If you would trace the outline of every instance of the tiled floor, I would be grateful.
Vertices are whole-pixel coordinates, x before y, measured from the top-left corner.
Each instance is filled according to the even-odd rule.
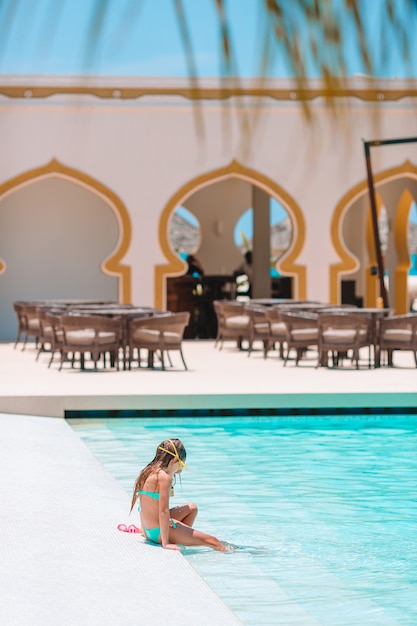
[[[64,420],[51,417],[62,417],[65,411],[95,410],[236,408],[309,410],[319,408],[390,407],[415,408],[417,404],[417,373],[411,353],[395,355],[396,368],[331,370],[316,367],[313,354],[297,368],[291,360],[285,368],[273,352],[265,361],[260,351],[249,356],[227,343],[221,352],[210,342],[185,342],[184,351],[189,371],[182,371],[178,355],[173,355],[175,368],[165,372],[142,369],[129,372],[79,372],[67,366],[60,373],[56,364],[47,369],[48,355],[42,355],[37,363],[32,345],[23,352],[9,344],[0,344],[0,522],[2,539],[0,543],[0,623],[9,626],[33,626],[152,625],[167,624],[186,626],[240,623],[180,555],[145,544],[135,535],[120,533],[116,527],[119,522],[128,522],[129,497],[85,447]]]
[[[0,624],[7,626],[146,626],[236,624],[240,622],[192,568],[181,554],[145,544],[139,535],[123,533],[116,529],[119,522],[129,523],[129,497],[123,489],[93,456],[64,420],[59,419],[0,414],[0,534]]]
[[[12,344],[0,344],[0,412],[50,416],[63,416],[65,411],[99,410],[217,408],[235,408],[272,409],[280,408],[363,407],[417,406],[417,372],[412,354],[407,352],[397,352],[394,357],[395,368],[367,369],[365,359],[360,370],[315,368],[316,358],[313,353],[297,367],[290,360],[285,368],[274,351],[264,360],[260,349],[248,357],[247,353],[236,350],[234,343],[225,343],[222,352],[215,348],[212,341],[189,341],[184,344],[184,352],[189,371],[183,370],[178,354],[173,353],[174,368],[164,372],[145,369],[126,371],[81,372],[66,365],[60,373],[56,363],[48,370],[49,355],[43,354],[36,363],[33,344],[22,352],[19,348],[14,350]]]

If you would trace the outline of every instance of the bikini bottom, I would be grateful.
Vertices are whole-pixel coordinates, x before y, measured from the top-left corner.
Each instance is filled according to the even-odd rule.
[[[153,543],[158,544],[160,543],[160,527],[155,527],[151,529],[144,527],[145,535],[146,533],[146,538]],[[176,525],[175,521],[170,518],[169,521],[169,525],[170,527],[175,529]]]

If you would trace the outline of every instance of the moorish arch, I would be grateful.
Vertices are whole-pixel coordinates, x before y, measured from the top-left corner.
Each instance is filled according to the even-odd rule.
[[[249,183],[259,188],[282,204],[292,220],[294,236],[290,246],[284,257],[280,262],[280,268],[284,273],[295,277],[294,297],[305,300],[307,291],[306,284],[306,266],[295,263],[303,247],[305,238],[305,222],[301,209],[293,198],[279,185],[271,179],[252,169],[248,168],[234,160],[227,166],[216,169],[196,177],[181,187],[170,199],[163,209],[159,223],[159,242],[167,263],[155,267],[155,307],[162,309],[166,309],[166,279],[170,276],[178,276],[184,274],[184,263],[172,250],[169,243],[169,221],[172,214],[178,206],[182,205],[192,194],[214,183],[231,178],[236,178]]]
[[[337,305],[340,301],[340,295],[341,281],[344,275],[351,273],[357,269],[357,261],[345,244],[342,233],[342,225],[345,215],[357,200],[369,194],[368,181],[364,179],[345,194],[336,206],[331,223],[331,237],[334,248],[341,261],[330,266],[330,302]],[[405,304],[407,298],[406,269],[409,263],[407,248],[407,238],[408,218],[412,200],[411,192],[404,192],[395,208],[394,238],[398,260],[397,268],[395,272],[398,281],[396,285],[394,306],[397,312],[404,312]],[[374,175],[375,190],[378,191],[378,186],[400,179],[417,181],[417,167],[407,159],[403,165],[387,169]],[[366,281],[365,303],[369,306],[374,303],[376,295],[376,278]],[[371,260],[375,255],[374,248],[370,241],[370,222],[368,218],[366,233],[367,248]],[[377,211],[380,212],[382,201],[377,193]]]
[[[122,260],[126,253],[130,244],[131,236],[131,222],[126,207],[118,196],[102,183],[82,172],[64,165],[53,158],[47,165],[29,170],[7,181],[0,185],[0,202],[8,195],[34,182],[51,177],[57,177],[79,185],[101,198],[113,211],[119,225],[119,239],[117,247],[114,253],[103,262],[102,267],[103,273],[114,276],[118,279],[118,291],[120,303],[131,303],[131,267],[123,264]],[[0,274],[6,270],[5,263],[0,258]]]

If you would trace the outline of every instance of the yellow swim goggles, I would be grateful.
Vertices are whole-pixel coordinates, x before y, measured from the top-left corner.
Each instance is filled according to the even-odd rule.
[[[171,445],[173,446],[175,453],[160,446],[157,448],[174,457],[179,462],[180,466],[181,467],[182,467],[186,470],[188,470],[188,466],[181,459],[178,452],[176,447],[172,440],[168,440]]]

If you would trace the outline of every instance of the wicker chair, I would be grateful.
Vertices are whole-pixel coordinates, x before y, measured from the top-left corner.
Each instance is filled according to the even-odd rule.
[[[51,355],[48,365],[48,369],[50,367],[54,359],[55,353],[58,352],[62,353],[63,344],[64,338],[63,331],[61,327],[61,315],[56,315],[46,311],[42,317],[41,315],[41,321],[44,344],[49,342]],[[41,345],[40,353],[44,349]]]
[[[49,351],[49,347],[48,349],[47,346],[51,347],[51,340],[52,330],[49,324],[46,323],[46,316],[48,312],[48,309],[39,308],[38,311],[40,331],[38,343],[38,350],[36,358],[36,362],[38,360],[41,353]]]
[[[393,352],[396,350],[407,350],[413,352],[416,366],[417,368],[417,313],[388,317],[380,321],[380,332],[379,343],[381,352],[386,352],[388,355],[387,365],[393,366]]]
[[[34,305],[26,304],[22,302],[14,302],[13,305],[17,317],[18,325],[18,330],[14,347],[15,349],[23,333],[24,337],[22,351],[24,350],[29,337],[33,337],[35,340],[35,344],[37,348],[41,332],[38,308]]]
[[[68,358],[68,354],[72,354],[71,362],[74,364],[74,355],[79,352],[81,369],[85,369],[85,355],[90,354],[94,364],[94,370],[97,370],[97,364],[101,356],[110,353],[111,357],[111,365],[119,369],[119,350],[122,344],[122,332],[120,318],[108,318],[104,316],[76,315],[62,315],[60,318],[60,328],[62,331],[62,346],[60,346],[61,356],[60,371],[63,364]]]
[[[180,312],[166,315],[157,315],[146,318],[138,318],[132,319],[129,323],[128,333],[129,357],[129,369],[131,369],[135,348],[139,353],[138,359],[140,367],[140,350],[145,348],[148,352],[148,367],[154,368],[154,357],[156,353],[160,355],[162,369],[165,370],[165,364],[164,353],[167,353],[168,359],[170,351],[179,351],[185,370],[187,367],[182,350],[182,343],[185,330],[189,323],[190,317],[190,312]]]
[[[249,340],[248,355],[249,357],[253,349],[253,345],[255,341],[261,341],[263,344],[263,348],[264,358],[266,358],[270,345],[270,328],[269,321],[266,314],[267,310],[266,307],[247,304],[245,306],[245,312],[249,317],[250,321],[249,326]]]
[[[371,317],[363,314],[333,313],[323,313],[319,314],[317,323],[319,334],[318,349],[319,353],[317,365],[328,366],[328,361],[329,353],[331,353],[333,366],[338,366],[346,358],[351,354],[351,362],[356,362],[356,368],[359,369],[359,352],[362,347],[369,347],[368,367],[371,367],[371,348],[373,341],[372,321]]]
[[[289,357],[290,351],[294,349],[296,352],[296,357],[295,364],[297,365],[303,356],[311,346],[318,347],[318,342],[317,313],[301,312],[288,312],[280,311],[281,322],[285,324],[286,330],[286,339],[287,351],[284,358],[284,366],[286,365]]]
[[[245,309],[245,305],[242,303],[218,300],[213,302],[218,324],[217,334],[215,342],[215,347],[220,342],[220,350],[222,349],[224,340],[232,339],[237,341],[238,348],[242,350],[242,341],[246,340],[250,343],[250,318]]]
[[[284,347],[286,344],[288,336],[286,324],[282,321],[280,308],[270,307],[266,311],[266,316],[269,322],[269,340],[268,351],[272,346],[277,347],[280,358],[284,359]]]

